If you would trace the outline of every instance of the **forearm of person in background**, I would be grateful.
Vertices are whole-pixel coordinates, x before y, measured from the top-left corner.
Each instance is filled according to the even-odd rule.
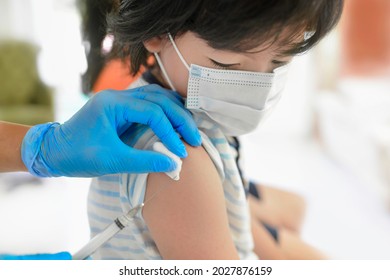
[[[0,121],[0,172],[25,171],[27,171],[27,169],[23,162],[21,158],[21,144],[25,135],[30,128],[30,126],[16,124]]]

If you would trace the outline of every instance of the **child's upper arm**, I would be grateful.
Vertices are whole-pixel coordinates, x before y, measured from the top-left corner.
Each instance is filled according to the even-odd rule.
[[[145,202],[162,188],[165,188],[144,206],[143,215],[163,259],[238,259],[238,255],[230,233],[223,190],[220,178],[215,167],[206,151],[201,147],[196,148],[186,145],[188,157],[184,159],[179,181],[174,181],[162,173],[149,173],[145,198]]]

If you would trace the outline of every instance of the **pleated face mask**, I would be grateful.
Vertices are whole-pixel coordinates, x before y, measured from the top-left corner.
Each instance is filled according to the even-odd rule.
[[[178,49],[171,35],[167,34],[176,52],[183,63],[189,71],[189,78],[187,91],[186,108],[196,114],[200,114],[209,119],[218,125],[225,135],[234,136],[239,136],[250,132],[256,129],[259,124],[270,112],[280,99],[285,84],[287,79],[287,73],[288,65],[277,68],[271,73],[252,72],[248,71],[226,70],[209,68],[193,64],[189,66]],[[155,53],[156,59],[162,71],[165,78],[172,89],[175,89],[157,53]]]

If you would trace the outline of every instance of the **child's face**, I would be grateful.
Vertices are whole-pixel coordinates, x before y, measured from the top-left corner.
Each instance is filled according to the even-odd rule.
[[[211,48],[205,41],[199,38],[193,32],[187,32],[180,36],[175,37],[175,42],[178,48],[188,65],[195,64],[209,68],[233,70],[238,70],[258,72],[271,72],[276,68],[286,64],[291,61],[292,57],[281,57],[276,54],[277,45],[269,47],[266,45],[258,47],[245,53],[239,52],[224,51]],[[180,59],[168,37],[162,38],[155,38],[144,43],[149,52],[158,52],[170,79],[178,92],[185,98],[187,94],[187,86],[189,74],[187,69]],[[160,73],[154,73],[161,82],[168,88],[169,87]]]

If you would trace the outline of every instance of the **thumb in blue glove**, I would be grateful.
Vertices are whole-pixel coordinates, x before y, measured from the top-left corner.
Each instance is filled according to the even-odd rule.
[[[69,252],[61,252],[61,253],[53,254],[45,254],[25,255],[0,255],[0,260],[71,260],[72,258]]]
[[[134,123],[141,123],[149,126],[169,150],[181,157],[187,157],[186,149],[176,132],[177,131],[190,145],[197,146],[201,144],[201,139],[195,123],[190,115],[174,92],[164,89],[156,85],[149,85],[144,87],[123,91],[106,91],[99,93],[93,97],[69,120],[63,124],[52,123],[35,126],[28,131],[22,143],[22,159],[31,174],[42,177],[59,176],[82,177],[92,177],[117,173],[134,173],[165,172],[174,170],[176,166],[175,162],[165,155],[151,151],[141,151],[128,146],[121,141],[120,135]]]

